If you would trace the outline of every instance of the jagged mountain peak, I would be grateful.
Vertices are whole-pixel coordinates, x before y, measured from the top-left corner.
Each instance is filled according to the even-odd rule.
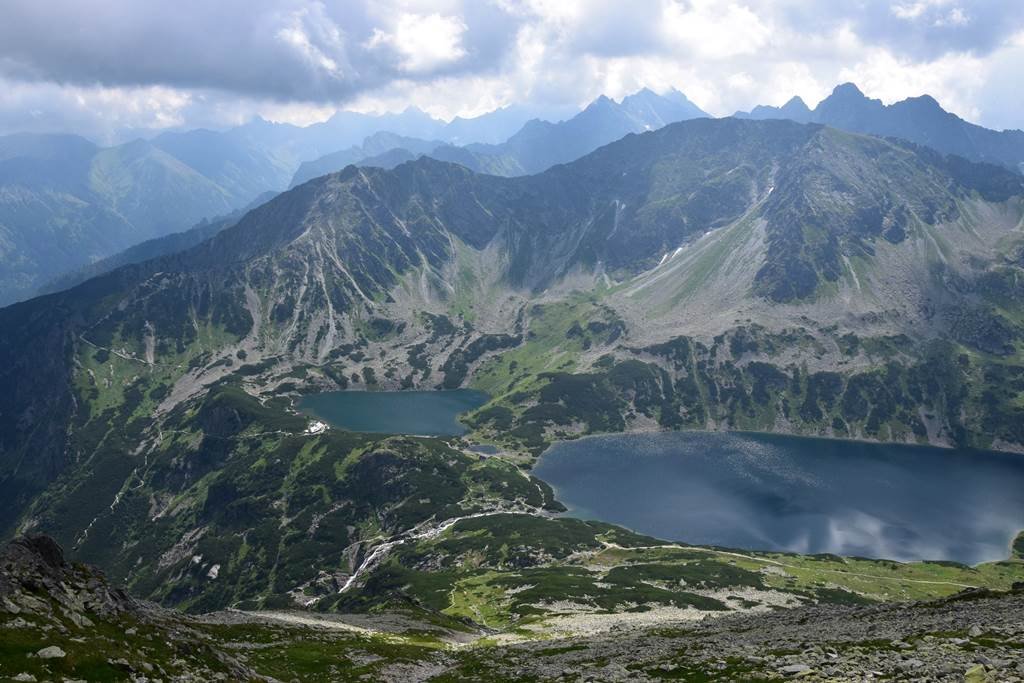
[[[941,115],[947,113],[942,108],[939,102],[932,96],[928,94],[907,98],[896,105],[912,106],[927,111],[934,114]]]
[[[624,105],[627,101],[634,100],[659,100],[664,98],[664,96],[647,87],[644,87],[639,90],[629,95],[624,96],[621,100]]]
[[[881,100],[869,98],[853,83],[844,83],[836,87],[831,94],[819,103],[813,112],[816,119],[832,119],[840,121],[857,121],[860,117],[877,113],[884,110],[885,106]]]
[[[810,113],[810,110],[803,99],[799,96],[793,96],[781,107],[782,111],[791,112]]]
[[[1024,132],[1015,130],[995,131],[967,122],[960,117],[943,109],[935,98],[926,94],[886,105],[881,100],[867,97],[854,83],[845,83],[836,86],[831,94],[820,102],[814,110],[808,110],[802,102],[795,107],[791,107],[792,100],[783,107],[757,106],[748,113],[736,112],[735,117],[756,119],[775,118],[787,118],[801,122],[815,122],[846,130],[880,136],[901,138],[949,154],[955,154],[974,161],[994,163],[1018,173],[1024,173]]]
[[[845,82],[834,87],[831,96],[855,99],[868,99],[856,84],[852,82]]]
[[[690,100],[684,93],[673,87],[660,94],[647,86],[640,90],[623,98],[621,104],[625,108],[640,106],[646,106],[671,111],[676,118],[672,120],[682,120],[689,118],[707,117],[706,113]]]
[[[606,95],[601,94],[586,106],[581,113],[585,113],[605,109],[613,109],[619,106],[616,102]]]

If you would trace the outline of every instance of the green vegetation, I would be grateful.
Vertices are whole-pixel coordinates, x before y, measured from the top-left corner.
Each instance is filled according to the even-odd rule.
[[[456,619],[447,625],[469,622],[534,638],[567,613],[612,614],[667,608],[695,609],[714,612],[767,605],[816,603],[851,604],[946,597],[971,586],[1007,590],[1024,575],[1024,564],[1019,560],[988,563],[974,567],[942,562],[903,563],[850,558],[733,551],[668,544],[604,524],[571,519],[544,519],[528,515],[501,515],[460,521],[438,538],[398,546],[360,592],[320,607],[344,611],[414,606],[420,612]]]
[[[1024,445],[1024,312],[1020,305],[1023,262],[1011,228],[989,225],[998,208],[1014,224],[1012,197],[1024,194],[1019,177],[967,167],[894,143],[781,122],[745,122],[705,120],[625,140],[542,177],[503,180],[425,158],[392,171],[351,169],[299,187],[188,255],[136,265],[51,297],[0,310],[0,464],[0,524],[9,532],[20,524],[54,534],[74,557],[95,563],[136,594],[195,613],[226,608],[399,613],[460,634],[482,627],[533,639],[585,617],[700,614],[813,603],[850,604],[947,596],[969,585],[1006,589],[1023,577],[1024,541],[1016,539],[1011,560],[974,567],[742,552],[664,543],[607,525],[550,516],[559,507],[550,488],[520,469],[555,439],[630,429],[728,428],[977,447]],[[334,387],[379,389],[438,386],[484,389],[494,400],[468,416],[469,440],[503,446],[493,458],[463,450],[467,442],[360,434],[334,430],[312,435],[281,393]],[[200,639],[259,645],[231,650],[271,676],[330,680],[378,672],[384,661],[423,662],[439,647],[436,635],[322,637],[235,624],[195,626]],[[705,334],[665,333],[669,324],[711,330],[685,318],[691,299],[721,277],[724,261],[749,247],[760,271],[739,273],[741,311],[778,305],[765,320],[729,320]],[[875,310],[871,279],[882,259],[916,238],[929,255],[905,264],[929,274],[914,292],[922,311]],[[676,247],[718,229],[703,257],[648,312],[614,299]],[[113,625],[99,625],[102,643],[90,652],[58,634],[70,655],[61,663],[29,662],[38,677],[116,678]],[[172,668],[158,633],[139,630],[144,642],[127,641],[127,651]],[[979,238],[978,254],[958,251],[955,232],[975,227],[1004,232],[1005,243]],[[843,307],[836,296],[853,282],[865,284],[863,306]],[[23,661],[31,642],[4,638],[4,661]],[[113,162],[92,179],[107,192],[119,188]],[[502,264],[489,280],[479,274],[482,262]],[[650,319],[650,328],[629,330],[627,320]],[[468,674],[476,665],[471,651],[461,663]],[[721,671],[743,675],[735,661]]]
[[[714,338],[709,345],[687,336],[639,349],[601,358],[587,373],[541,371],[536,375],[525,374],[506,384],[517,389],[503,394],[468,418],[469,423],[481,436],[538,454],[552,441],[582,434],[623,431],[640,418],[668,429],[695,428],[726,424],[738,430],[773,431],[782,420],[799,434],[875,439],[881,441],[930,443],[938,439],[963,447],[987,448],[997,441],[1024,443],[1024,369],[947,342],[933,342],[915,359],[905,353],[914,343],[905,336],[862,338],[849,334],[823,342],[803,328],[772,333],[750,324]],[[871,357],[874,368],[856,371],[809,371],[793,364],[782,366],[771,361],[784,350],[806,349],[808,353],[822,353],[822,343],[834,343],[839,353]],[[509,357],[542,357],[551,350],[542,340],[496,357],[482,367],[477,383],[492,387],[497,370],[517,362]]]
[[[470,385],[499,398],[511,393],[521,392],[537,385],[537,378],[545,372],[574,370],[579,354],[595,344],[613,344],[623,331],[622,324],[611,310],[586,297],[576,297],[564,302],[531,306],[527,312],[525,343],[513,349],[496,355],[483,362],[472,377]]]

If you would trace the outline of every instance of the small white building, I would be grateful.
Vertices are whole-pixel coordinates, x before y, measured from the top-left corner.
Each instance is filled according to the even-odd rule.
[[[328,427],[326,423],[319,421],[312,421],[306,430],[305,433],[309,435],[315,435],[320,434],[326,431]]]

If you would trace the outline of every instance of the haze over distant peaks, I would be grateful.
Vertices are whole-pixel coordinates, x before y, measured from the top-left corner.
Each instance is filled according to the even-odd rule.
[[[292,180],[292,187],[321,174],[340,170],[349,164],[389,167],[423,154],[463,165],[473,170],[495,175],[514,176],[540,172],[556,164],[569,162],[628,134],[658,129],[670,123],[709,116],[682,93],[673,89],[662,96],[646,88],[617,102],[602,94],[573,117],[556,123],[532,118],[502,144],[471,144],[460,147],[446,143],[443,135],[433,141],[411,137],[394,146],[406,150],[404,154],[396,150],[386,154],[369,137],[364,143],[303,164]]]
[[[887,106],[879,99],[868,98],[853,82],[839,85],[811,111],[799,97],[794,97],[781,107],[759,105],[749,112],[736,112],[735,117],[753,119],[788,119],[803,123],[819,123],[850,131],[887,137],[896,137],[927,146],[947,154],[955,154],[971,160],[997,164],[1018,172],[1024,172],[1024,132],[1017,130],[995,131],[967,122],[955,114],[945,111],[931,95],[914,96]]]

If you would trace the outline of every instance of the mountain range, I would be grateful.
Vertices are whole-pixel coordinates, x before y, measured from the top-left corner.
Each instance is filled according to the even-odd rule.
[[[212,218],[243,207],[265,192],[279,189],[356,162],[392,166],[443,146],[447,155],[479,169],[522,173],[526,169],[571,160],[626,133],[658,126],[696,109],[681,94],[673,92],[663,98],[646,91],[625,99],[621,105],[602,99],[576,117],[558,125],[533,120],[506,145],[467,152],[451,143],[502,141],[523,124],[530,110],[510,106],[472,119],[457,118],[446,123],[412,108],[398,114],[374,115],[340,111],[326,122],[300,127],[257,120],[223,132],[203,130],[164,133],[149,140],[138,140],[104,149],[76,136],[17,135],[0,138],[0,306],[50,289],[51,283],[138,243],[183,230],[202,219]]]
[[[968,122],[942,109],[935,99],[927,95],[909,98],[889,105],[867,97],[852,82],[838,86],[812,110],[798,97],[794,97],[781,107],[759,106],[748,112],[736,112],[735,117],[755,119],[788,119],[803,123],[814,122],[849,131],[903,139],[935,149],[946,154],[954,154],[971,160],[997,164],[1024,174],[1024,130],[994,131]]]
[[[508,532],[528,564],[546,556],[541,510],[558,509],[550,491],[520,470],[553,440],[581,434],[658,428],[736,429],[1024,451],[1024,407],[1018,402],[1024,375],[1024,177],[1000,166],[975,163],[906,142],[788,121],[701,118],[631,135],[539,174],[503,178],[425,156],[390,169],[354,166],[308,181],[267,201],[193,248],[125,266],[61,292],[0,309],[0,465],[3,529],[44,530],[141,596],[198,611],[232,606],[366,609],[398,594],[424,609],[451,595],[453,575],[423,570],[444,563],[444,547],[418,541],[381,564],[382,539],[414,540],[447,520],[502,513],[528,514]],[[332,388],[466,388],[486,390],[490,402],[467,417],[470,439],[498,445],[503,457],[482,459],[445,440],[370,437],[336,430],[310,435],[291,403],[300,394]],[[593,544],[597,529],[576,528],[578,543]]]
[[[341,170],[349,164],[390,168],[422,155],[461,164],[472,170],[495,175],[514,176],[540,172],[556,164],[571,161],[627,134],[656,129],[673,122],[709,116],[674,88],[663,95],[644,89],[617,102],[602,95],[573,117],[556,123],[533,119],[501,144],[472,143],[459,147],[440,140],[431,141],[385,134],[372,135],[360,145],[302,164],[292,180],[292,187],[320,175]]]
[[[111,148],[101,148],[74,136],[14,135],[0,142],[0,304],[52,289],[55,283],[76,281],[74,273],[102,273],[106,257],[108,266],[133,261],[115,254],[140,242],[179,232],[203,219],[223,215],[247,205],[264,192],[298,184],[352,164],[390,168],[425,154],[487,174],[510,176],[532,174],[575,159],[625,135],[655,129],[671,122],[707,115],[674,89],[660,96],[645,89],[618,102],[601,97],[575,116],[558,123],[530,120],[501,144],[493,143],[520,125],[530,112],[522,107],[508,107],[477,118],[441,122],[413,108],[399,114],[379,115],[340,112],[326,122],[303,128],[257,120],[224,132],[201,130],[167,133]],[[797,97],[780,108],[760,107],[736,117],[757,119],[776,118],[819,123],[846,130],[903,139],[976,161],[988,161],[1019,172],[1024,161],[1024,132],[991,131],[969,123],[945,111],[930,97],[913,98],[887,106],[865,97],[854,85],[844,84],[812,111]]]

